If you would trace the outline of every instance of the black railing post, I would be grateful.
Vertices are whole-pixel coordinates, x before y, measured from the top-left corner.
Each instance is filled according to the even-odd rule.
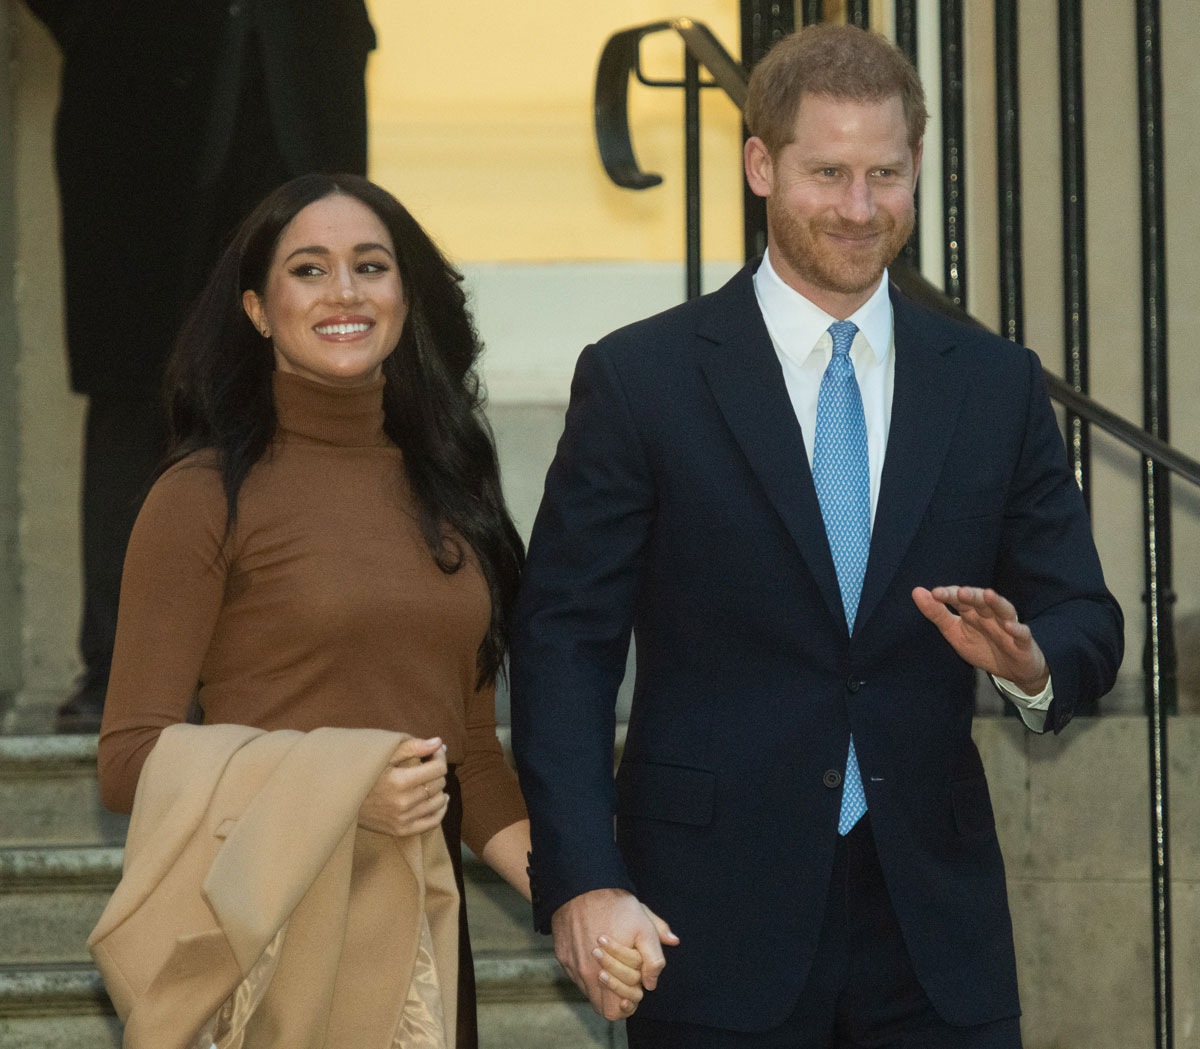
[[[816,24],[824,21],[824,0],[801,0],[801,9],[802,25],[806,26]]]
[[[994,14],[995,22],[997,135],[997,167],[999,248],[1000,334],[1017,343],[1024,343],[1023,267],[1021,189],[1017,0],[995,0]]]
[[[1059,25],[1060,99],[1064,308],[1064,377],[1077,392],[1088,393],[1089,342],[1084,125],[1083,56],[1081,0],[1059,0]],[[1091,508],[1090,432],[1086,421],[1076,414],[1068,412],[1066,418],[1068,455],[1089,512]]]
[[[846,19],[847,23],[863,29],[870,29],[870,0],[847,0]]]
[[[947,295],[956,306],[967,309],[966,271],[964,243],[965,225],[965,146],[963,60],[963,24],[962,0],[941,0],[941,93],[943,136],[943,206],[945,221],[944,288]]]
[[[741,0],[741,38],[742,64],[747,76],[775,42],[795,30],[795,0]],[[748,261],[763,254],[766,246],[766,221],[765,200],[753,193],[743,178],[743,210],[744,258]],[[748,134],[743,126],[743,141]]]
[[[1154,977],[1155,981],[1155,1042],[1157,1049],[1171,1049],[1173,1042],[1173,1006],[1169,844],[1167,715],[1175,711],[1176,689],[1173,617],[1170,474],[1148,458],[1143,463],[1147,628],[1144,666],[1149,734]],[[1145,430],[1165,441],[1169,439],[1165,228],[1160,17],[1158,0],[1136,0],[1143,290],[1143,382]]]
[[[917,69],[918,59],[917,9],[917,0],[895,0],[895,30],[896,44],[909,60],[913,67]],[[913,231],[903,249],[900,258],[915,270],[920,271],[920,230],[918,205],[918,220],[914,225]]]
[[[740,8],[742,63],[747,74],[779,38],[792,32],[795,28],[795,0],[741,0]]]
[[[686,293],[689,300],[701,295],[701,218],[700,195],[700,93],[699,64],[695,57],[685,48],[684,103],[685,163]]]

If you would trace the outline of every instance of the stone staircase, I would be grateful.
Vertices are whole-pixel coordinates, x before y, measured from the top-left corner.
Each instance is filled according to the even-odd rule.
[[[105,1049],[121,1045],[121,1028],[84,944],[120,876],[126,819],[104,811],[98,799],[95,776],[95,737],[0,736],[0,1045],[7,1049]],[[477,859],[467,857],[467,892],[475,959],[482,1049],[616,1049],[625,1045],[623,1025],[612,1025],[595,1015],[557,965],[548,939],[532,933],[527,904]]]

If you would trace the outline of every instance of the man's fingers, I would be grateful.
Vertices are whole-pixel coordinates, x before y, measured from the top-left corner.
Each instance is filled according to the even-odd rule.
[[[968,625],[979,627],[986,620],[994,620],[1003,625],[1017,620],[1015,607],[1004,597],[989,588],[958,586],[938,586],[931,590],[923,587],[914,588],[912,596],[919,609],[931,622],[943,629],[953,618],[963,618]]]
[[[655,927],[660,943],[672,946],[678,945],[679,941],[679,937],[672,931],[666,921],[661,918],[647,908],[645,908]]]
[[[1016,644],[1021,648],[1027,648],[1031,646],[1033,642],[1031,629],[1026,625],[1015,620],[1005,621],[1005,628]]]
[[[638,950],[642,957],[641,973],[643,986],[648,990],[653,990],[657,985],[658,978],[665,966],[666,962],[656,933],[652,936],[644,934],[640,929],[634,940],[634,945]]]
[[[941,629],[946,622],[954,618],[946,604],[946,598],[939,598],[936,591],[931,591],[927,588],[917,587],[912,592],[912,597],[918,608],[928,620]],[[937,588],[941,590],[946,588]]]
[[[634,945],[642,956],[642,984],[648,990],[653,990],[657,985],[658,978],[667,963],[662,950],[662,944],[673,946],[679,944],[679,939],[672,931],[667,923],[647,907],[641,906],[650,921],[654,933],[653,937],[637,934],[634,939]]]
[[[606,987],[599,979],[599,969],[592,958],[576,957],[572,949],[560,950],[556,944],[556,958],[563,969],[589,1001],[594,1011],[598,1014],[607,1016],[606,1010],[615,1011],[619,1004],[615,1001],[606,1001]]]

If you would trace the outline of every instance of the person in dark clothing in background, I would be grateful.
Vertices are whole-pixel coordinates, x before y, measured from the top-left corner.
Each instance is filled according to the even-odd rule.
[[[72,388],[88,397],[82,484],[84,605],[79,641],[85,670],[73,695],[58,709],[57,728],[63,732],[95,732],[99,727],[112,653],[123,556],[140,501],[167,446],[160,395],[163,367],[185,313],[236,225],[267,192],[296,175],[312,171],[366,173],[365,65],[376,38],[362,0],[29,0],[28,7],[49,27],[63,54],[61,96],[56,125],[55,156],[61,198],[67,345]]]

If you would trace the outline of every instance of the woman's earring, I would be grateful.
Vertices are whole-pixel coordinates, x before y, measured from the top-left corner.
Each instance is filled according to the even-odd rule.
[[[270,338],[270,332],[269,328],[264,326],[261,330],[261,333],[264,338]]]

